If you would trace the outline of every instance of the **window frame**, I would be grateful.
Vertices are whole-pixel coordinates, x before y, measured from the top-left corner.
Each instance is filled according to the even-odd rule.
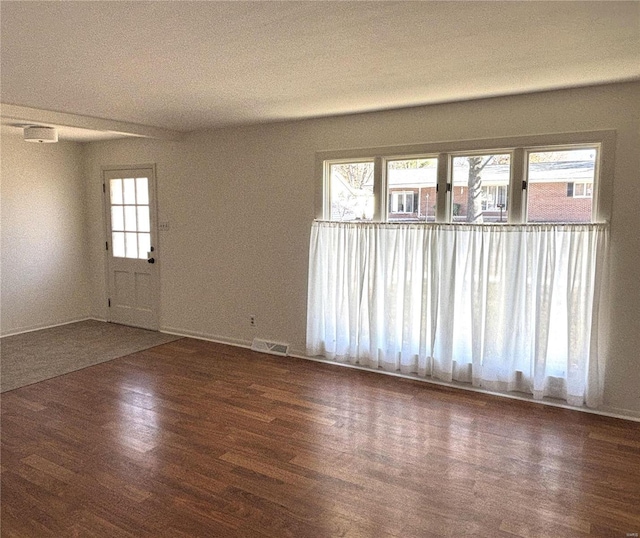
[[[528,174],[529,164],[529,155],[532,153],[540,153],[558,151],[568,151],[575,150],[592,149],[596,150],[596,157],[594,163],[594,178],[591,197],[592,203],[590,223],[602,222],[610,220],[610,209],[607,213],[607,217],[600,220],[596,217],[600,216],[598,196],[599,198],[601,179],[600,175],[601,171],[601,165],[604,143],[601,141],[593,143],[583,143],[556,145],[543,147],[534,147],[526,148],[525,153],[525,174]],[[528,204],[528,200],[525,200],[524,214],[525,222],[527,222]],[[576,197],[579,198],[590,198],[588,197]],[[526,179],[528,184],[528,175]],[[572,193],[572,198],[575,198]]]
[[[388,161],[430,158],[437,158],[437,187],[435,223],[452,223],[453,202],[452,189],[453,157],[477,154],[510,154],[511,167],[508,188],[508,198],[507,224],[527,223],[528,154],[536,152],[590,148],[597,149],[597,153],[592,194],[592,223],[605,222],[611,219],[616,136],[615,129],[567,133],[559,133],[488,139],[478,139],[395,146],[384,146],[360,149],[321,151],[316,153],[315,217],[319,220],[330,220],[330,205],[329,172],[331,164],[350,162],[374,162],[374,214],[371,222],[389,223],[388,192],[386,173]]]
[[[376,163],[375,159],[369,158],[346,158],[342,159],[331,159],[323,162],[322,183],[323,181],[323,213],[322,220],[331,221],[331,165],[348,164],[369,163],[373,162],[374,166],[374,185],[373,189],[374,201],[374,213],[372,219],[365,222],[381,222],[375,218],[378,208],[376,202]],[[356,222],[354,221],[343,221],[346,222]],[[333,221],[337,223],[342,221]]]
[[[447,201],[449,213],[449,221],[435,221],[440,223],[445,222],[454,223],[454,190],[453,179],[454,167],[453,162],[455,158],[466,157],[494,155],[509,155],[510,169],[509,180],[507,184],[507,200],[510,200],[512,195],[511,186],[513,179],[513,165],[515,152],[518,148],[504,148],[493,148],[489,150],[461,151],[449,152],[448,157],[449,169],[447,173],[448,182],[450,186],[447,186],[448,199]],[[509,223],[509,212],[507,212],[507,220],[503,223]],[[459,221],[455,224],[465,224],[465,222]]]
[[[437,168],[436,190],[437,189],[439,169],[440,163],[439,159],[440,155],[432,153],[414,153],[412,154],[397,154],[380,156],[381,161],[380,164],[382,173],[381,177],[382,183],[380,190],[384,195],[381,201],[380,214],[383,222],[395,222],[389,220],[390,211],[388,202],[389,196],[389,185],[387,180],[388,164],[390,162],[410,160],[424,160],[435,159]],[[375,194],[375,169],[374,167],[374,196]],[[437,222],[437,208],[434,217]]]

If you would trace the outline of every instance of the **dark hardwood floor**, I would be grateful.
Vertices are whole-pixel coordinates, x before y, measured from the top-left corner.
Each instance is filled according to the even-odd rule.
[[[2,394],[1,529],[2,537],[223,537],[227,536],[312,537],[532,537],[629,536],[640,532],[640,424],[468,392],[297,359],[275,357],[192,339],[185,339]]]

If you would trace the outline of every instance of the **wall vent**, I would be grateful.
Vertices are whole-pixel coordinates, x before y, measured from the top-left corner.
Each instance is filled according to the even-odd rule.
[[[253,350],[259,352],[267,353],[282,356],[287,356],[289,349],[289,344],[286,344],[268,341],[256,338],[254,338],[251,348]]]

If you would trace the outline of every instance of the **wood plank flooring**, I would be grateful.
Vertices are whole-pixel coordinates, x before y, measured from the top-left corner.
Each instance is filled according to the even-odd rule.
[[[275,357],[192,339],[184,339],[7,393],[2,395],[1,537],[324,537],[537,537],[632,536],[640,531],[640,424],[467,392],[297,359]]]

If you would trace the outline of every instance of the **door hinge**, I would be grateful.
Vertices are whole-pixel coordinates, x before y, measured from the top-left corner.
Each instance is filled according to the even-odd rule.
[[[522,190],[527,190],[527,181],[523,180],[522,183]]]
[[[108,302],[108,306],[110,309],[111,305],[111,301],[109,297]]]
[[[108,242],[109,241],[105,242],[106,249],[107,251],[109,250],[108,243]]]
[[[106,193],[106,189],[105,184],[104,182],[102,186],[103,188],[103,194]]]

